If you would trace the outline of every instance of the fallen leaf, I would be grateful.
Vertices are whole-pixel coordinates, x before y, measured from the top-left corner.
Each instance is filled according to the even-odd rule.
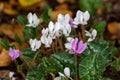
[[[120,31],[120,23],[116,22],[112,22],[108,24],[108,31],[112,34],[118,34]]]
[[[106,6],[102,6],[97,10],[97,14],[101,15],[102,14],[103,14],[106,8],[104,7]]]
[[[0,3],[1,8],[0,9],[0,10],[9,15],[14,15],[18,14],[18,11],[14,9],[12,9],[12,6],[10,4],[6,3]]]
[[[2,24],[0,27],[0,34],[3,34],[14,40],[14,37],[15,33],[19,36],[17,37],[21,37],[20,38],[23,42],[23,39],[24,41],[22,31],[24,27],[17,24],[12,25],[10,24]]]
[[[66,14],[69,14],[71,17],[73,15],[72,11],[69,10],[69,6],[66,4],[62,4],[58,6],[57,5],[56,10],[52,11],[52,20],[56,20],[59,13],[60,15],[60,13],[64,15]]]
[[[0,67],[7,66],[12,62],[12,61],[8,53],[8,51],[3,48],[1,52],[0,53]]]

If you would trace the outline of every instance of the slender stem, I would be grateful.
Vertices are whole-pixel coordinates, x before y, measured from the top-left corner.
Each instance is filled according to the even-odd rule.
[[[81,27],[82,31],[82,40],[85,41],[85,26],[82,25]]]
[[[62,39],[58,38],[57,39],[59,43],[59,45],[62,51],[64,51],[64,49],[62,43]]]
[[[18,73],[20,73],[24,79],[25,80],[26,78],[26,77],[22,70],[23,65],[17,65],[17,69]]]
[[[33,61],[34,62],[36,58],[40,51],[38,50],[33,58],[32,62]]]
[[[78,71],[77,66],[78,68],[77,63],[77,55],[75,55],[75,80],[79,79],[78,78]]]
[[[20,56],[20,58],[27,66],[29,70],[31,67],[28,62],[23,58],[25,57]]]
[[[54,50],[55,46],[55,43],[52,43],[52,48],[54,54],[55,52],[55,48]]]

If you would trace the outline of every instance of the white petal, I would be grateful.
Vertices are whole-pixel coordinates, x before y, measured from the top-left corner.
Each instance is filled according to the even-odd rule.
[[[58,22],[62,22],[64,20],[64,16],[62,14],[58,14],[57,22],[58,20]]]
[[[95,38],[97,34],[97,31],[94,29],[92,32],[93,37]]]
[[[67,13],[65,16],[65,22],[68,23],[69,23],[70,17],[69,13],[68,15]]]
[[[85,32],[85,35],[91,37],[92,36],[90,32],[85,30],[86,34]]]
[[[59,72],[58,73],[59,75],[65,77],[63,73]]]
[[[93,38],[89,38],[87,42],[90,42],[94,40]]]
[[[27,17],[28,19],[29,24],[31,24],[33,20],[33,17],[31,12],[30,12]]]
[[[41,41],[37,40],[36,43],[36,49],[39,49],[41,45]]]
[[[54,25],[52,21],[50,21],[48,25],[48,27],[51,33],[54,29]]]
[[[65,67],[64,72],[64,74],[69,77],[70,77],[70,71],[69,67]]]
[[[85,13],[84,11],[83,17],[84,15],[84,20],[85,22],[89,20],[90,16],[89,12],[87,10]]]
[[[67,37],[67,41],[70,42],[72,42],[72,40],[75,40],[71,37]]]
[[[71,50],[71,46],[72,47],[71,43],[67,43],[65,44],[64,44],[66,49]]]
[[[16,80],[16,78],[14,77],[10,80]]]
[[[53,79],[55,80],[61,80],[61,77],[57,77],[55,78]]]
[[[14,74],[14,72],[9,72],[9,77],[12,78]]]

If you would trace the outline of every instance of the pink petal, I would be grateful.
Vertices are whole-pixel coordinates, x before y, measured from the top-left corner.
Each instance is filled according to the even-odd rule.
[[[87,45],[85,42],[83,45],[83,41],[80,41],[78,44],[78,48],[77,53],[81,54],[85,49],[86,49]]]

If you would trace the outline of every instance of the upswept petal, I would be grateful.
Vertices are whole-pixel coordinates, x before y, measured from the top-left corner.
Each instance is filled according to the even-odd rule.
[[[28,18],[28,22],[31,24],[32,24],[33,16],[32,18],[32,13],[30,12],[27,17]]]
[[[87,11],[86,10],[83,14],[84,20],[86,22],[89,20],[90,16],[89,12]]]
[[[76,47],[78,42],[78,38],[75,38],[72,43],[72,50],[76,52]]]
[[[70,77],[70,71],[69,67],[65,67],[64,72],[64,74],[69,77]]]
[[[93,33],[91,33],[94,38],[94,40],[97,34],[97,32],[94,28],[92,32]]]
[[[85,30],[85,35],[91,37],[92,36],[90,32]]]
[[[82,39],[78,44],[78,48],[77,53],[81,54],[85,49],[86,49],[87,45],[85,42],[84,45]]]

